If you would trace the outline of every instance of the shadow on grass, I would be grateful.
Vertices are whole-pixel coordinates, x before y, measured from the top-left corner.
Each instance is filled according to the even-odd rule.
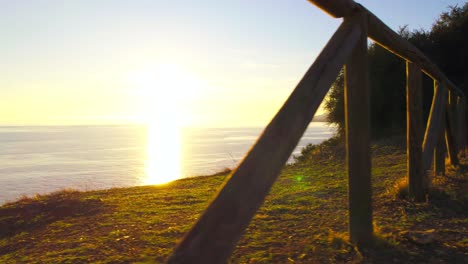
[[[385,203],[386,211],[383,215],[406,221],[406,226],[401,226],[396,222],[385,229],[392,231],[384,233],[382,237],[376,239],[376,244],[368,248],[359,249],[367,263],[466,263],[466,251],[459,241],[463,240],[463,221],[468,215],[468,204],[466,198],[461,193],[467,191],[459,183],[453,184],[449,178],[440,176],[434,179],[434,185],[430,189],[425,202],[419,203],[407,199],[407,187],[399,182],[395,185],[395,190],[389,194],[396,200]],[[424,234],[431,238],[425,242]],[[402,212],[405,217],[401,217],[398,212]]]
[[[331,262],[336,263],[392,263],[396,261],[399,263],[403,263],[411,258],[411,253],[408,252],[406,248],[402,247],[399,243],[387,238],[385,238],[380,235],[374,236],[373,241],[365,245],[358,246],[350,242],[346,234],[344,233],[336,233],[332,232],[329,236],[328,241],[328,250],[332,252]]]
[[[409,253],[406,249],[401,248],[398,244],[393,241],[386,238],[381,237],[377,235],[374,238],[374,242],[370,245],[360,248],[361,253],[365,262],[374,263],[391,263],[396,261],[407,260],[411,257]]]
[[[445,190],[438,188],[433,188],[430,192],[428,203],[433,207],[434,211],[438,212],[441,218],[451,218],[455,216],[460,217],[468,217],[468,201],[461,195],[457,193],[450,193]]]
[[[402,237],[397,238],[397,239],[377,237],[372,245],[358,249],[363,256],[360,262],[365,263],[462,263],[466,260],[464,254],[458,249],[449,247],[438,241],[428,244],[418,244],[410,241]]]
[[[87,216],[94,215],[107,209],[100,199],[83,198],[81,192],[70,190],[64,190],[47,195],[38,195],[32,198],[26,197],[15,202],[6,204],[0,207],[0,239],[13,236],[22,232],[27,232],[42,227],[46,225],[65,218],[72,217]]]

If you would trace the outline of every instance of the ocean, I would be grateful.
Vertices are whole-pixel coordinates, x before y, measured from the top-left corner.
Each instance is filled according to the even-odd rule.
[[[161,183],[180,178],[213,174],[225,168],[234,168],[240,161],[261,133],[264,128],[183,128],[174,133],[158,133],[144,126],[134,125],[119,125],[117,126],[5,126],[0,128],[0,204],[17,199],[25,195],[43,194],[66,188],[82,190],[90,190]],[[320,143],[333,135],[336,129],[320,122],[312,122],[292,154],[298,155],[303,147],[310,143]],[[292,156],[288,162],[293,161]]]

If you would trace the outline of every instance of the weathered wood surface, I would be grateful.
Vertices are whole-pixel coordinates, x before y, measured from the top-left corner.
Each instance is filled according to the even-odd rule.
[[[457,97],[456,111],[457,115],[457,145],[458,147],[456,152],[463,156],[465,155],[465,145],[466,147],[465,140],[465,128],[466,124],[464,122],[465,118],[464,116],[465,112],[464,107],[464,101],[462,97]]]
[[[353,16],[345,18],[345,21],[353,22],[361,25],[364,33],[360,38],[353,52],[345,65],[345,116],[348,176],[349,222],[350,241],[359,245],[369,244],[372,239],[373,232],[372,217],[372,198],[371,175],[370,138],[370,105],[368,67],[367,48],[367,18],[363,13],[359,13]]]
[[[437,142],[439,138],[439,133],[441,133],[443,128],[442,117],[444,113],[444,109],[446,106],[447,93],[446,86],[442,83],[434,81],[434,95],[430,113],[424,138],[423,145],[423,171],[425,176],[432,163],[434,150]],[[423,187],[427,189],[427,186]]]
[[[422,73],[420,68],[416,64],[406,61],[406,75],[407,79],[406,86],[407,125],[407,165],[409,190],[410,196],[417,200],[421,200],[425,198],[425,194],[423,188],[424,177],[422,159],[422,148],[424,128],[423,122],[422,99]]]
[[[440,175],[444,176],[446,167],[445,166],[446,147],[445,142],[445,128],[439,133],[439,137],[434,154],[434,170],[433,175],[436,176]],[[442,123],[445,124],[445,115],[443,115],[443,118]]]
[[[354,1],[346,0],[337,0],[333,1],[327,0],[310,0],[308,1],[315,5],[322,10],[332,16],[336,18],[339,18],[348,16],[352,14],[354,9],[358,6],[357,5]]]
[[[452,84],[448,79],[435,64],[430,61],[421,51],[412,44],[400,36],[386,25],[378,18],[369,11],[369,37],[380,45],[396,55],[404,59],[412,62],[416,64],[428,75],[435,80],[448,84]],[[463,95],[463,93],[455,85],[450,87],[456,94]]]
[[[452,132],[451,136],[453,137],[453,147],[454,150],[458,155],[459,151],[459,146],[460,144],[458,136],[459,124],[458,120],[457,105],[457,98],[456,94],[451,91],[449,91],[448,109],[450,118],[449,121],[451,124]]]
[[[467,139],[467,132],[466,113],[466,101],[464,97],[460,98],[459,106],[460,120],[460,138],[461,144],[460,149],[462,157],[466,157]]]
[[[423,71],[435,80],[438,80],[450,85],[450,89],[454,90],[457,95],[463,96],[463,92],[452,83],[448,79],[440,70],[437,66],[430,61],[420,50],[396,33],[371,12],[355,2],[351,0],[308,0],[329,14],[334,17],[342,17],[350,14],[358,9],[367,13],[369,21],[368,36],[380,45],[400,57],[417,64]]]
[[[361,28],[345,21],[336,32],[280,110],[266,128],[259,139],[238,167],[232,174],[207,209],[177,247],[167,262],[172,263],[222,263],[226,262],[241,235],[258,209],[302,135],[346,60],[351,53],[357,41],[361,39]]]
[[[453,166],[458,166],[459,164],[458,153],[458,149],[456,137],[456,124],[455,119],[456,107],[455,103],[456,97],[450,90],[449,94],[448,103],[446,107],[446,134],[445,132],[447,151],[450,163]]]

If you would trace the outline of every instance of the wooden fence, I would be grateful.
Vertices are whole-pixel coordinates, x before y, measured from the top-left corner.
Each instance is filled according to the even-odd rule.
[[[335,18],[344,18],[342,23],[284,104],[235,171],[229,176],[223,187],[196,223],[176,248],[167,262],[172,263],[223,263],[227,261],[239,239],[265,198],[337,76],[341,68],[345,66],[345,96],[347,159],[349,186],[349,228],[350,240],[358,245],[364,245],[371,242],[373,236],[372,213],[369,94],[367,51],[367,37],[407,61],[407,151],[408,179],[410,196],[417,201],[424,201],[427,194],[429,183],[428,172],[434,160],[434,173],[444,173],[446,151],[452,165],[458,165],[458,154],[465,151],[466,140],[465,115],[465,98],[463,92],[459,89],[419,50],[392,30],[365,8],[351,0],[308,0]],[[422,112],[422,72],[434,79],[434,96],[426,128],[424,132]]]

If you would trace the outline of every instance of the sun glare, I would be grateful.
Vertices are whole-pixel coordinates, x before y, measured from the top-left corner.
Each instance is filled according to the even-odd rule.
[[[143,180],[143,184],[163,184],[172,181],[181,177],[181,148],[180,127],[174,126],[167,126],[162,130],[159,125],[154,125],[150,124],[148,127],[148,132],[147,155],[145,172],[146,174]]]
[[[190,122],[190,103],[191,98],[197,93],[200,82],[194,75],[179,66],[170,64],[159,64],[132,74],[130,80],[143,108],[143,117],[148,127],[147,142],[146,174],[142,180],[142,184],[161,184],[166,183],[181,177],[181,147],[181,128],[185,123]]]

